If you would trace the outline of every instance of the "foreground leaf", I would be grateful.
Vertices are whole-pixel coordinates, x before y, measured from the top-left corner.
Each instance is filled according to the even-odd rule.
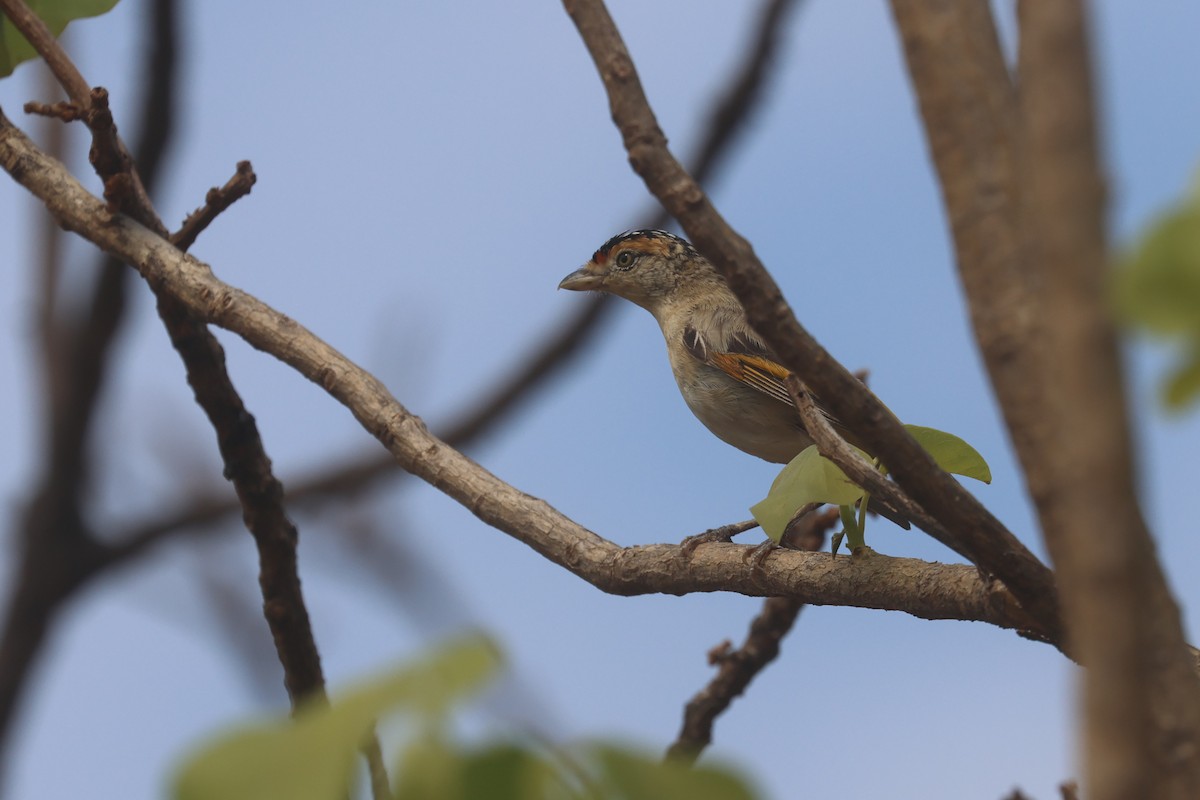
[[[56,37],[61,34],[69,22],[77,19],[96,16],[105,13],[115,6],[117,0],[27,0],[27,5],[41,18]],[[38,56],[33,47],[12,25],[7,16],[0,14],[0,78],[9,76],[17,64]]]
[[[183,800],[331,800],[345,797],[353,774],[357,749],[371,729],[376,718],[385,712],[399,707],[435,719],[448,713],[451,706],[480,687],[498,666],[495,651],[485,639],[475,638],[445,648],[420,662],[359,687],[331,705],[311,704],[297,712],[295,718],[254,726],[223,737],[204,748],[183,765],[175,780],[174,797]]]
[[[1163,388],[1163,399],[1168,408],[1179,410],[1200,396],[1200,336],[1192,345],[1192,348],[1172,369],[1165,380]]]
[[[972,478],[990,484],[992,479],[990,468],[979,452],[964,440],[954,435],[934,428],[905,424],[904,426],[918,443],[931,454],[938,466],[950,473]]]
[[[598,778],[603,797],[624,800],[753,800],[754,794],[742,778],[727,770],[707,765],[687,766],[671,761],[664,762],[658,758],[650,758],[627,749],[601,745],[594,750],[601,768]]]
[[[415,742],[407,748],[393,774],[395,778],[394,795],[399,798],[435,798],[443,800],[538,800],[543,797],[564,800],[584,796],[571,790],[563,775],[534,749],[513,743],[499,743],[479,749],[461,750],[451,743],[434,737]]]
[[[1176,340],[1181,354],[1163,382],[1162,397],[1168,408],[1179,409],[1200,397],[1200,179],[1198,177],[1190,196],[1152,225],[1133,251],[1115,272],[1114,297],[1118,312],[1125,322],[1139,326],[1151,333]]]
[[[814,444],[803,451],[784,467],[774,481],[766,498],[750,508],[751,513],[771,540],[778,543],[796,511],[807,503],[827,503],[837,505],[852,505],[864,494],[863,490],[848,479],[839,467],[820,455]]]

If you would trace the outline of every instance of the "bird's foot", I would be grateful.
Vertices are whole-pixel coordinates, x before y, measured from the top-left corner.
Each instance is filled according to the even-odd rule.
[[[683,555],[690,557],[699,545],[711,543],[731,543],[733,536],[758,526],[757,521],[749,520],[713,528],[698,534],[686,537],[680,544],[681,550]]]
[[[763,567],[767,558],[777,549],[781,549],[781,546],[768,538],[745,555],[745,561],[749,563],[753,570],[761,570]]]

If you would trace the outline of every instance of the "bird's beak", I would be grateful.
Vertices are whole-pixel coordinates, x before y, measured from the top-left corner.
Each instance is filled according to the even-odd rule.
[[[586,265],[566,276],[560,283],[558,288],[576,291],[588,291],[602,289],[604,277],[602,270],[594,261],[589,261]]]

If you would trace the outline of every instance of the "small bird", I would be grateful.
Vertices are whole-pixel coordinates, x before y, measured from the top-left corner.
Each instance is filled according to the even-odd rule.
[[[638,230],[618,234],[603,244],[585,265],[563,278],[559,289],[609,292],[648,309],[659,324],[665,338],[670,365],[683,398],[694,415],[718,438],[745,452],[773,463],[787,463],[814,442],[804,429],[784,381],[788,373],[749,324],[741,304],[712,264],[684,239],[662,230]],[[855,438],[832,418],[842,437],[855,444]]]
[[[637,230],[613,236],[596,251],[589,262],[560,281],[559,289],[608,292],[640,305],[654,315],[665,337],[670,364],[682,396],[693,414],[717,437],[745,452],[771,462],[787,463],[813,442],[804,429],[783,380],[788,374],[748,323],[740,303],[713,265],[686,240],[662,230]]]

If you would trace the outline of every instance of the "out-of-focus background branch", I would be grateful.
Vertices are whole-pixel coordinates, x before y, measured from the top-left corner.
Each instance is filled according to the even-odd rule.
[[[127,286],[136,279],[125,265],[106,256],[98,259],[82,301],[70,303],[60,297],[63,270],[58,236],[48,235],[42,239],[45,250],[39,262],[41,364],[46,390],[41,402],[45,421],[42,473],[30,495],[19,538],[22,555],[0,633],[0,759],[7,752],[12,718],[28,673],[64,599],[98,572],[106,560],[102,543],[97,541],[85,508],[93,471],[91,426],[108,371],[111,348],[125,312]],[[149,76],[143,96],[136,156],[144,164],[143,181],[149,191],[159,179],[172,127],[178,44],[175,0],[156,0],[148,8],[144,72]],[[57,131],[49,141],[61,151],[64,137]]]

